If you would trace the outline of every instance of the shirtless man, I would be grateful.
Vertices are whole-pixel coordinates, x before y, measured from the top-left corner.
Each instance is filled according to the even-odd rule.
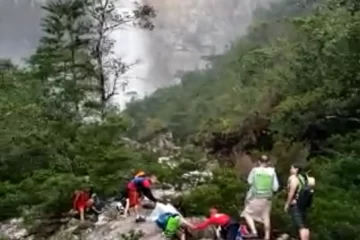
[[[308,227],[306,223],[306,209],[310,206],[311,202],[304,203],[300,202],[301,192],[306,186],[308,189],[307,196],[312,195],[315,184],[315,178],[307,176],[307,174],[303,172],[303,168],[299,165],[295,164],[290,167],[290,176],[288,180],[288,193],[287,200],[284,207],[284,210],[289,213],[293,221],[293,222],[297,229],[301,240],[310,240],[310,232]],[[306,199],[308,200],[312,198]]]

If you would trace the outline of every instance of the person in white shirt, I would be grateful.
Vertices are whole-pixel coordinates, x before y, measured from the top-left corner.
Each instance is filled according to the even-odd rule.
[[[252,169],[248,177],[248,184],[251,186],[247,194],[245,204],[245,208],[241,215],[243,217],[244,217],[251,231],[250,236],[247,237],[257,237],[257,231],[255,227],[255,221],[260,222],[264,224],[265,236],[264,240],[270,240],[270,228],[271,226],[270,219],[272,200],[273,193],[279,189],[279,184],[277,176],[274,168],[269,165],[269,158],[264,154],[259,160],[259,166]]]

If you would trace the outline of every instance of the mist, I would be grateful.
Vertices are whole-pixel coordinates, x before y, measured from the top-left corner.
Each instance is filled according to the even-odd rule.
[[[253,19],[253,12],[258,7],[268,7],[271,0],[195,0],[145,0],[147,4],[154,6],[157,11],[157,17],[155,20],[155,29],[149,35],[149,39],[148,54],[152,56],[150,71],[151,83],[155,88],[162,87],[175,82],[174,75],[178,70],[192,70],[206,67],[209,64],[204,60],[204,56],[215,55],[223,53],[236,39],[245,34]]]
[[[156,27],[152,32],[138,29],[122,30],[117,31],[111,36],[116,40],[115,49],[116,54],[132,61],[136,59],[140,60],[139,64],[133,67],[125,78],[130,79],[128,92],[136,93],[140,98],[151,93],[158,88],[167,86],[178,82],[176,75],[178,71],[183,71],[204,68],[209,65],[203,57],[224,52],[228,46],[238,38],[246,33],[247,28],[252,22],[254,9],[258,7],[265,7],[269,4],[270,0],[182,0],[144,0],[139,3],[152,5],[156,10],[157,16],[154,22]],[[30,56],[37,47],[41,34],[40,20],[44,13],[41,9],[41,3],[47,0],[0,0],[0,58],[10,58],[18,64],[22,58]],[[126,94],[122,93],[114,99],[119,105],[123,105],[126,100]],[[126,5],[132,4],[133,0],[118,0]]]
[[[23,58],[32,54],[37,46],[41,33],[41,28],[39,24],[43,13],[41,9],[39,2],[31,0],[0,0],[0,58],[11,58],[13,61],[18,62]]]

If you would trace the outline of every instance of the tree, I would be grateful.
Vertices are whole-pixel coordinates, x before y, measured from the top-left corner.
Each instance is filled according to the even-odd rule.
[[[114,48],[115,40],[110,38],[110,34],[122,27],[126,27],[130,24],[143,28],[152,30],[154,26],[150,19],[156,16],[153,8],[147,5],[136,5],[135,9],[132,13],[127,11],[119,12],[114,0],[90,0],[91,3],[88,7],[88,11],[93,23],[91,33],[93,37],[90,47],[91,49],[91,56],[93,57],[95,78],[97,79],[97,92],[100,97],[100,105],[104,108],[114,95],[118,94],[119,84],[123,88],[127,86],[127,81],[121,78],[124,73],[136,63],[124,63],[121,58],[114,55]]]
[[[145,157],[146,153],[134,151],[123,143],[122,137],[127,129],[127,123],[124,116],[109,106],[103,105],[99,111],[109,113],[103,116],[102,121],[86,121],[87,116],[93,117],[94,106],[87,104],[94,99],[100,99],[99,80],[97,60],[100,55],[104,59],[111,54],[112,42],[108,36],[110,32],[131,19],[144,23],[146,8],[141,8],[125,20],[115,14],[116,10],[108,1],[108,7],[98,8],[102,1],[58,0],[47,1],[43,8],[46,14],[42,21],[44,35],[35,54],[29,58],[28,65],[24,67],[17,67],[7,61],[2,62],[0,69],[2,84],[0,91],[1,160],[0,173],[0,203],[1,219],[20,215],[24,209],[28,213],[56,216],[69,209],[72,191],[84,184],[84,176],[89,176],[93,185],[98,191],[100,195],[109,196],[117,193],[119,186],[128,176],[129,169],[147,166],[147,162],[153,160],[153,156]],[[106,15],[103,20],[103,30],[97,31],[95,17],[102,14]],[[98,55],[94,55],[94,49],[101,31],[103,35],[98,49]],[[107,70],[101,73],[110,81]],[[108,67],[110,60],[103,61],[104,67]],[[115,21],[120,25],[112,25]]]
[[[119,12],[114,0],[87,0],[83,1],[77,0],[52,0],[43,7],[47,14],[44,18],[42,24],[45,35],[42,39],[36,54],[31,57],[30,63],[34,66],[41,67],[38,74],[43,75],[44,83],[48,85],[50,94],[62,95],[63,103],[72,104],[78,115],[87,115],[92,113],[84,110],[98,109],[103,114],[107,104],[114,95],[118,94],[120,86],[126,88],[126,80],[122,79],[124,73],[136,63],[124,63],[121,58],[115,56],[114,49],[115,40],[111,38],[111,33],[127,25],[134,25],[142,28],[153,29],[151,18],[155,16],[154,10],[150,7],[137,5],[133,12]]]
[[[81,119],[81,111],[83,103],[86,98],[87,90],[92,85],[91,80],[91,76],[88,69],[92,69],[91,60],[88,55],[88,47],[90,43],[91,37],[89,33],[91,26],[91,22],[87,17],[86,7],[89,2],[78,0],[52,0],[42,7],[47,12],[42,21],[42,27],[45,35],[41,38],[39,46],[35,55],[30,58],[30,64],[38,70],[36,76],[41,78],[48,94],[47,96],[56,98],[55,104],[62,109],[72,109],[73,114]]]

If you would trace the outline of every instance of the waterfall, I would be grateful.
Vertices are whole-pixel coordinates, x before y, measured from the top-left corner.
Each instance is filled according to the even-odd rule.
[[[113,102],[122,109],[125,107],[126,102],[134,98],[140,98],[144,97],[145,93],[154,90],[148,88],[146,83],[149,70],[149,65],[150,59],[147,54],[147,43],[148,35],[147,30],[137,28],[130,25],[131,26],[124,26],[119,29],[117,29],[109,36],[116,41],[115,42],[114,47],[115,57],[121,57],[125,63],[130,64],[136,63],[122,76],[122,81],[127,81],[128,84],[124,91],[119,91],[119,94],[114,97]],[[117,0],[116,4],[119,14],[125,11],[132,12],[134,9],[135,0]],[[140,4],[143,2],[135,1]]]

